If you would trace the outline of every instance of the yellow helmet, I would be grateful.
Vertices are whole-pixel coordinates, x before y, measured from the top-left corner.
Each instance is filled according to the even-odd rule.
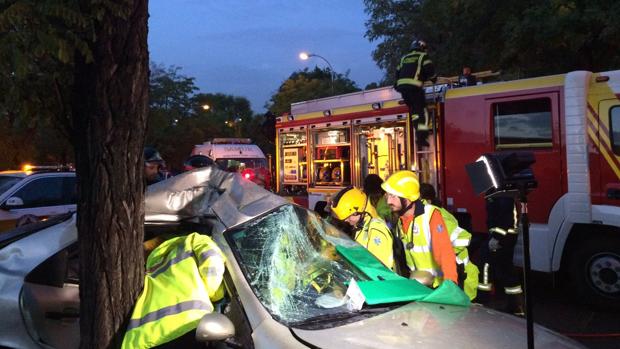
[[[354,187],[348,187],[343,189],[333,197],[331,208],[332,213],[337,219],[344,220],[353,214],[368,212],[373,218],[377,216],[376,211],[368,199],[366,194],[359,189]]]
[[[412,201],[416,201],[420,196],[420,186],[418,176],[414,172],[406,170],[402,170],[396,172],[389,177],[381,186],[384,191],[390,194]]]

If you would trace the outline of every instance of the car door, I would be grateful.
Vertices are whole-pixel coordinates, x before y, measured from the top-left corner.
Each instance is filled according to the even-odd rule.
[[[17,206],[8,206],[6,201],[2,204],[2,208],[5,214],[4,220],[12,221],[16,222],[21,218],[28,215],[36,216],[40,219],[59,214],[65,213],[71,210],[75,210],[75,203],[71,203],[72,197],[63,189],[70,186],[71,180],[76,181],[67,176],[48,176],[34,179],[26,183],[7,198],[7,202],[13,198],[21,200],[22,204]]]

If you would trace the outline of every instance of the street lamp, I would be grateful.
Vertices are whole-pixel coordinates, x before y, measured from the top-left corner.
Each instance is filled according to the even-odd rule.
[[[331,85],[331,91],[333,96],[335,94],[334,89],[334,70],[332,66],[327,59],[317,54],[304,52],[299,53],[299,58],[302,60],[307,60],[311,57],[316,57],[322,59],[329,67],[330,71]]]
[[[208,111],[210,108],[211,107],[207,104],[203,104],[202,107],[202,108],[204,111]]]

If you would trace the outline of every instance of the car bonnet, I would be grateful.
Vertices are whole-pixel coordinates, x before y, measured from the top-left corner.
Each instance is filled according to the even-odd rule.
[[[525,320],[508,314],[502,313],[477,305],[466,307],[413,302],[386,313],[345,325],[319,330],[306,330],[294,328],[292,331],[298,340],[315,347],[344,349],[349,348],[404,348],[409,347],[434,349],[449,348],[525,348],[527,344]],[[578,343],[551,331],[541,326],[535,325],[535,348],[585,348]]]

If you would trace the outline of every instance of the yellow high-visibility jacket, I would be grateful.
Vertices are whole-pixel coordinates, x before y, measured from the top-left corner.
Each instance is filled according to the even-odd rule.
[[[223,298],[222,280],[225,268],[225,260],[221,251],[209,236],[193,233],[189,235],[171,239],[164,242],[149,255],[146,265],[147,270],[143,290],[136,303],[121,348],[149,348],[166,343],[179,337],[196,328],[203,315],[213,311],[213,301]]]

